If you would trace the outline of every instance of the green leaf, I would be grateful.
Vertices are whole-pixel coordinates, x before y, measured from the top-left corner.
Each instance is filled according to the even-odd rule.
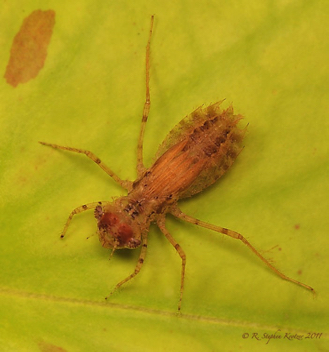
[[[328,142],[328,73],[328,4],[322,1],[241,1],[111,2],[76,0],[65,3],[48,1],[41,9],[53,9],[56,14],[55,25],[44,67],[36,78],[14,88],[1,79],[0,217],[1,229],[0,282],[0,344],[3,351],[223,351],[272,349],[271,351],[327,350],[328,284]],[[285,274],[314,287],[318,294],[315,300],[309,291],[278,278],[243,244],[219,234],[168,217],[168,229],[187,254],[186,282],[181,315],[177,314],[181,261],[174,249],[155,226],[150,229],[147,258],[140,274],[105,302],[105,298],[116,284],[134,270],[139,251],[117,251],[109,262],[110,251],[102,248],[96,236],[96,225],[91,211],[75,217],[64,241],[58,237],[69,214],[78,205],[108,199],[125,194],[105,173],[84,156],[52,149],[36,143],[42,141],[91,150],[124,179],[135,179],[136,147],[145,96],[145,50],[151,14],[156,14],[151,50],[151,111],[145,137],[144,160],[149,166],[159,145],[173,126],[198,106],[225,99],[224,107],[233,102],[235,113],[245,115],[240,127],[249,123],[244,149],[230,171],[215,185],[196,196],[181,203],[182,210],[192,216],[240,232],[268,259]],[[1,65],[4,75],[12,42],[24,18],[40,7],[40,2],[31,0],[24,3],[3,2],[1,14]],[[286,333],[303,335],[302,339],[289,340]],[[267,343],[264,334],[282,336]]]

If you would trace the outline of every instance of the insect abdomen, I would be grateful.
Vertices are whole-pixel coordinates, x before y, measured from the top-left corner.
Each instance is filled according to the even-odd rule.
[[[189,140],[185,147],[186,151],[190,154],[195,154],[195,157],[206,160],[202,170],[190,186],[180,194],[180,198],[189,197],[201,191],[211,185],[227,171],[232,165],[242,149],[242,142],[245,131],[238,128],[237,123],[243,117],[240,115],[234,115],[232,106],[225,110],[221,111],[219,102],[206,108],[195,110],[188,118],[197,122],[197,126],[187,130],[186,138]]]
[[[146,199],[157,199],[156,204],[171,198],[176,200],[194,195],[213,183],[229,169],[238,155],[242,148],[241,143],[245,131],[238,129],[236,125],[242,116],[233,115],[233,107],[220,111],[220,102],[203,109],[199,108],[185,118],[171,131],[158,150],[157,159],[141,179],[134,183],[133,194]]]

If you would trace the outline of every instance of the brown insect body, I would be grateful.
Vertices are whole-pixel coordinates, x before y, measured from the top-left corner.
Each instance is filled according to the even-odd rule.
[[[232,106],[222,112],[219,102],[204,108],[199,108],[182,120],[169,134],[160,147],[153,165],[137,180],[133,184],[132,188],[127,197],[122,197],[102,208],[98,206],[94,216],[98,219],[99,236],[101,244],[107,248],[137,248],[141,243],[141,238],[148,230],[151,222],[156,220],[157,216],[169,212],[171,207],[176,204],[179,199],[192,196],[212,184],[229,169],[242,149],[241,143],[245,131],[240,129],[236,126],[241,117],[240,115],[234,115]]]
[[[220,102],[216,103],[205,108],[199,108],[184,118],[168,135],[160,146],[156,154],[155,161],[149,169],[145,168],[143,161],[143,144],[145,127],[150,109],[150,91],[149,86],[150,72],[150,44],[152,33],[154,16],[152,16],[148,43],[146,49],[146,97],[137,149],[137,168],[138,178],[134,182],[123,180],[119,177],[94,154],[91,151],[42,142],[40,143],[54,148],[86,155],[108,174],[112,179],[128,191],[128,195],[118,198],[113,201],[92,202],[75,208],[70,214],[60,237],[64,238],[73,216],[87,210],[94,209],[94,215],[98,222],[98,232],[100,241],[103,247],[112,249],[112,253],[119,248],[135,248],[141,246],[141,252],[136,266],[133,273],[117,284],[111,293],[136,276],[140,271],[146,256],[147,238],[151,222],[156,222],[161,231],[178,253],[182,261],[181,274],[180,296],[178,310],[180,310],[184,288],[184,282],[186,262],[186,256],[184,251],[172,236],[165,226],[167,212],[182,220],[217,232],[241,241],[275,273],[282,278],[314,292],[313,288],[289,277],[279,271],[254,248],[241,234],[223,227],[213,225],[191,217],[180,210],[177,204],[179,199],[189,197],[201,191],[212,184],[218,179],[230,168],[242,149],[241,143],[245,132],[237,127],[237,123],[241,119],[241,115],[234,115],[232,106],[225,110],[220,109]]]

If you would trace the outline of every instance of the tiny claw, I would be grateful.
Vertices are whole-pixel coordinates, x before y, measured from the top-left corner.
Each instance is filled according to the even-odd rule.
[[[311,291],[313,295],[313,299],[316,299],[317,297],[317,293],[311,286]]]
[[[114,289],[113,291],[111,291],[109,295],[105,297],[105,300],[108,300],[110,297],[115,291]]]

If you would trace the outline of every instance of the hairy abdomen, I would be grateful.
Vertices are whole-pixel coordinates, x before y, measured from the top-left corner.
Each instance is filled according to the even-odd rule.
[[[144,200],[158,199],[162,201],[169,199],[177,199],[191,196],[201,191],[212,184],[230,168],[242,149],[241,143],[245,132],[237,127],[237,123],[242,117],[238,115],[234,115],[232,106],[225,110],[220,109],[219,102],[203,109],[199,108],[182,120],[168,135],[158,150],[154,164],[148,169],[143,177],[135,183],[133,192],[143,196]]]

